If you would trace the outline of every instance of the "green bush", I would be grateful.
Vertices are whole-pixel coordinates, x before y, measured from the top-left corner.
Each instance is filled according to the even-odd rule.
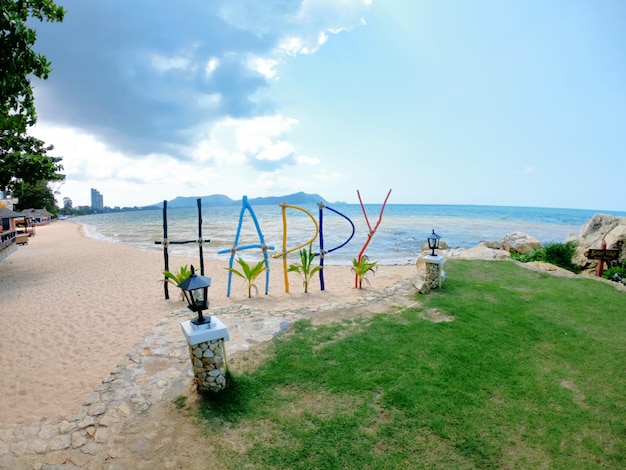
[[[577,243],[573,241],[565,243],[550,243],[544,246],[546,257],[546,262],[553,264],[573,272],[580,272],[580,267],[572,263],[572,260],[576,252]]]
[[[608,279],[612,279],[617,273],[622,280],[626,279],[626,258],[621,265],[613,266],[609,268],[603,272],[602,277]]]
[[[562,268],[576,273],[580,272],[580,267],[573,263],[572,259],[575,254],[578,242],[572,241],[564,243],[551,242],[526,254],[511,253],[512,258],[523,263],[538,261],[553,264]]]
[[[515,252],[510,252],[511,258],[512,258],[521,262],[526,263],[536,261],[545,261],[545,252],[543,248],[539,248],[523,254]]]

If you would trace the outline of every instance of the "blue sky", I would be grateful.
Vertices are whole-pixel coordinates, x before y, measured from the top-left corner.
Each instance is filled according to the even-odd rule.
[[[107,206],[146,205],[175,197],[225,194],[234,199],[304,192],[317,193],[330,201],[358,202],[357,189],[366,203],[381,203],[391,188],[389,203],[511,205],[625,211],[624,180],[626,173],[626,3],[621,1],[535,0],[488,1],[346,0],[184,0],[180,1],[58,0],[68,11],[63,24],[34,23],[38,31],[36,49],[51,59],[54,70],[47,81],[34,81],[39,121],[32,133],[55,146],[55,154],[63,157],[67,182],[56,186],[59,204],[66,195],[76,206],[90,204],[90,187],[99,189]]]

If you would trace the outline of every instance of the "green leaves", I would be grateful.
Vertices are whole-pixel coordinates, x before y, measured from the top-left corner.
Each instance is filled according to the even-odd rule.
[[[546,262],[576,273],[580,272],[580,266],[575,265],[572,260],[576,252],[577,242],[573,241],[569,241],[564,243],[560,243],[556,242],[548,243],[541,247],[533,250],[527,253],[522,254],[511,252],[511,258],[524,263],[536,261]]]
[[[23,210],[31,208],[44,208],[54,215],[58,214],[58,210],[53,192],[48,186],[47,181],[40,181],[35,184],[24,182],[13,192],[13,196],[19,198],[19,209]]]
[[[171,283],[177,287],[185,280],[191,276],[192,272],[186,265],[180,267],[178,271],[174,272],[174,273],[168,270],[165,270],[162,272],[165,277],[165,281]],[[182,289],[181,288],[179,300],[184,300],[184,295]]]
[[[299,251],[301,262],[291,264],[288,269],[288,272],[296,272],[302,275],[303,279],[304,292],[307,293],[310,280],[315,273],[319,272],[323,267],[319,265],[313,267],[311,263],[315,260],[315,255],[312,251],[312,244],[309,243],[308,250],[303,248]]]
[[[359,259],[355,258],[352,260],[353,264],[352,272],[356,274],[358,278],[358,283],[359,289],[362,289],[362,282],[365,280],[369,285],[369,281],[366,276],[370,272],[375,272],[377,268],[377,261],[369,262],[367,256],[363,256]]]
[[[1,59],[0,64],[0,191],[11,192],[16,189],[21,181],[33,184],[39,181],[58,181],[65,177],[59,173],[63,168],[59,164],[60,158],[47,156],[46,152],[53,148],[45,146],[44,142],[27,135],[28,128],[35,124],[37,118],[31,81],[32,76],[42,79],[46,79],[51,70],[51,65],[45,56],[35,52],[33,48],[36,38],[36,31],[29,27],[31,18],[49,21],[63,21],[65,10],[50,0],[28,0],[24,1],[0,0],[1,11],[0,18],[0,55]]]
[[[241,266],[241,272],[235,268],[225,268],[230,272],[237,275],[242,278],[246,280],[248,291],[248,297],[251,298],[251,291],[253,287],[258,291],[254,283],[260,274],[264,272],[266,269],[264,265],[264,260],[259,261],[258,263],[253,266],[247,263],[242,257],[236,259],[237,263]]]
[[[51,70],[51,65],[45,56],[37,53],[32,49],[36,39],[36,31],[29,27],[28,21],[30,17],[42,20],[62,22],[65,12],[63,8],[57,5],[51,0],[34,0],[17,2],[13,0],[0,0],[3,13],[0,17],[0,29],[3,33],[0,45],[0,53],[3,59],[0,65],[0,106],[4,115],[17,114],[27,117],[28,125],[34,124],[36,120],[33,91],[30,81],[30,75],[46,80]]]
[[[188,265],[181,266],[177,272],[173,273],[168,270],[163,271],[163,275],[164,275],[167,281],[177,286],[185,280],[190,277],[192,273],[188,267]]]

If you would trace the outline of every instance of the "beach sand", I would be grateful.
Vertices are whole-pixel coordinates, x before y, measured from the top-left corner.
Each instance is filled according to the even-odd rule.
[[[165,300],[162,282],[163,256],[159,251],[144,251],[85,237],[79,224],[68,221],[60,221],[38,228],[36,236],[0,264],[0,425],[23,424],[66,417],[78,409],[85,398],[116,366],[139,340],[150,333],[163,317],[186,306],[178,300],[179,289],[170,285],[170,300]],[[366,298],[416,274],[415,265],[380,266],[367,289],[355,289],[353,275],[349,266],[328,265],[325,269],[325,290],[321,292],[317,275],[312,282],[308,294],[303,293],[301,277],[295,273],[289,273],[290,293],[285,292],[282,260],[271,260],[269,295],[264,295],[265,275],[257,281],[259,293],[249,300],[243,279],[233,276],[231,296],[227,297],[227,254],[222,261],[205,258],[205,274],[213,279],[209,294],[212,307],[241,304],[268,310],[280,310],[310,305],[343,304]],[[199,259],[175,256],[176,248],[170,247],[170,268],[173,272],[180,266],[193,264],[199,269]],[[257,252],[243,257],[250,260],[261,258]],[[289,262],[297,262],[297,253],[292,253]],[[223,319],[229,328],[236,326]]]

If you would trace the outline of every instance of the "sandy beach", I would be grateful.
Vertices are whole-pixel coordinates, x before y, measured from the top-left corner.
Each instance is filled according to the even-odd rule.
[[[68,221],[59,221],[50,225],[38,227],[36,236],[0,264],[0,425],[20,424],[66,417],[75,411],[89,394],[116,366],[139,340],[149,334],[163,317],[185,305],[178,300],[178,289],[170,286],[170,300],[164,300],[162,280],[163,253],[138,250],[85,237],[79,224]],[[213,279],[209,293],[212,307],[242,304],[268,310],[295,308],[299,306],[350,303],[415,275],[415,265],[380,266],[367,289],[354,289],[354,278],[349,266],[326,266],[325,271],[326,290],[321,292],[317,278],[313,281],[308,294],[303,294],[301,278],[295,273],[289,273],[290,292],[286,294],[281,260],[272,260],[269,293],[264,295],[264,278],[257,281],[259,293],[249,300],[243,280],[233,277],[231,296],[227,298],[227,260],[205,259],[205,274]],[[183,264],[199,265],[198,259],[176,256],[174,247],[170,255],[170,267],[173,271]],[[296,262],[296,254],[289,260]]]

